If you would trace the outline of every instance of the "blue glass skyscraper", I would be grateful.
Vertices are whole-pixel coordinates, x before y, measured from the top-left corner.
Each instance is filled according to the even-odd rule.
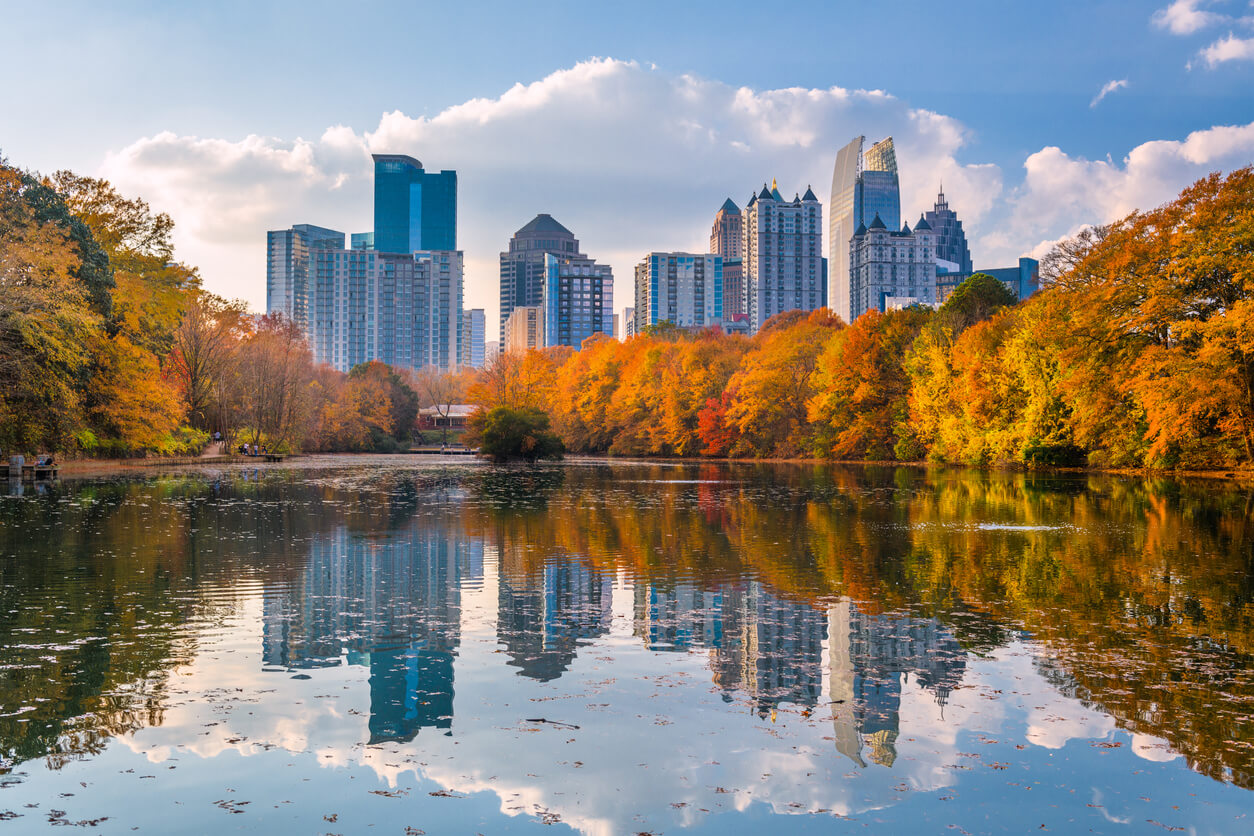
[[[456,250],[457,172],[447,170],[436,173],[426,173],[418,160],[405,155],[377,154],[372,156],[375,164],[374,249],[381,252],[410,253],[417,251]]]
[[[838,152],[833,174],[829,223],[829,283],[827,305],[848,322],[852,320],[850,241],[858,227],[869,227],[877,214],[888,230],[896,231],[901,228],[900,193],[897,165],[892,137],[887,137],[864,151],[865,137],[859,136]]]

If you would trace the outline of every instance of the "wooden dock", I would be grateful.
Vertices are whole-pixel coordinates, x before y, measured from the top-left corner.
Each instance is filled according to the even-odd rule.
[[[48,481],[57,479],[59,471],[56,465],[25,464],[21,466],[20,473],[13,472],[9,464],[0,464],[0,478],[19,478],[24,482]]]

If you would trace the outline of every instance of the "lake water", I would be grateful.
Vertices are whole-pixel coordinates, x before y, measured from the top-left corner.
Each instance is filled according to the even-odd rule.
[[[1227,483],[818,466],[567,464],[520,470],[401,457],[312,458],[258,468],[210,468],[10,490],[0,501],[0,834],[77,824],[92,832],[507,833],[1151,832],[1254,833],[1254,499],[1249,488]]]

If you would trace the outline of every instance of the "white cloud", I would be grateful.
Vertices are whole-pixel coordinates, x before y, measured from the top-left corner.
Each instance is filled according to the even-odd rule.
[[[1227,36],[1200,50],[1198,56],[1211,70],[1220,64],[1232,61],[1254,61],[1254,37],[1248,38],[1241,38],[1230,32]]]
[[[616,277],[616,308],[629,302],[634,262],[650,249],[705,249],[713,214],[728,195],[742,205],[751,192],[775,176],[788,197],[810,185],[826,204],[835,151],[857,133],[873,139],[892,134],[902,163],[903,215],[911,220],[932,203],[939,180],[969,228],[978,231],[1001,193],[1001,175],[996,165],[959,163],[958,154],[970,137],[966,128],[951,117],[911,107],[883,91],[795,88],[760,91],[614,59],[585,61],[529,84],[517,84],[496,98],[475,98],[427,118],[387,112],[369,132],[336,125],[314,140],[251,136],[238,140],[160,134],[140,140],[108,156],[101,172],[127,193],[139,194],[174,217],[179,258],[200,266],[210,289],[264,306],[264,231],[308,222],[351,232],[372,228],[370,152],[409,153],[432,169],[455,168],[459,176],[459,243],[467,254],[467,305],[487,307],[490,324],[495,322],[498,281],[497,255],[514,231],[540,212],[549,212],[579,236],[585,252],[612,264]]]
[[[1204,4],[1204,0],[1175,0],[1170,5],[1153,13],[1151,20],[1157,27],[1165,29],[1174,34],[1183,35],[1191,34],[1209,26],[1231,20],[1227,16],[1198,8]]]
[[[1090,108],[1094,108],[1108,95],[1122,88],[1127,88],[1129,83],[1126,78],[1121,80],[1112,80],[1106,83],[1090,103]]]
[[[1254,123],[1237,126],[1218,126],[1194,132],[1182,141],[1168,140],[1149,141],[1136,147],[1120,162],[1073,157],[1057,147],[1046,147],[1025,159],[1025,182],[1008,196],[1007,217],[995,233],[984,237],[983,243],[1000,260],[1012,259],[1027,248],[1025,242],[1042,242],[1035,251],[1042,251],[1048,241],[1076,232],[1082,225],[1111,222],[1138,209],[1151,209],[1172,200],[1185,186],[1214,171],[1226,172],[1245,165],[1254,157]]]

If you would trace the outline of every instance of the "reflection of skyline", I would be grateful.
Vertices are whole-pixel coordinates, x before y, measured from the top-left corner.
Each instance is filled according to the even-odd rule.
[[[574,661],[578,647],[608,632],[611,620],[612,582],[600,572],[585,565],[574,558],[561,562],[546,561],[538,572],[510,577],[503,571],[499,578],[497,634],[499,642],[505,647],[509,665],[519,668],[519,674],[544,682],[559,678]]]
[[[890,767],[896,759],[895,743],[900,729],[900,706],[903,686],[913,672],[917,683],[932,693],[943,708],[951,689],[961,682],[966,666],[966,655],[952,633],[935,619],[864,614],[847,599],[842,599],[831,607],[828,613],[830,688],[836,749],[859,766],[866,766],[861,754],[867,746],[871,760]]]
[[[308,669],[335,666],[342,662],[368,667],[371,698],[370,743],[411,740],[421,728],[450,728],[453,714],[454,661],[460,637],[460,591],[462,579],[483,577],[483,540],[464,537],[451,528],[417,526],[382,537],[363,538],[342,527],[313,541],[308,564],[297,583],[280,594],[269,593],[264,600],[263,631],[263,664],[291,669]]]

